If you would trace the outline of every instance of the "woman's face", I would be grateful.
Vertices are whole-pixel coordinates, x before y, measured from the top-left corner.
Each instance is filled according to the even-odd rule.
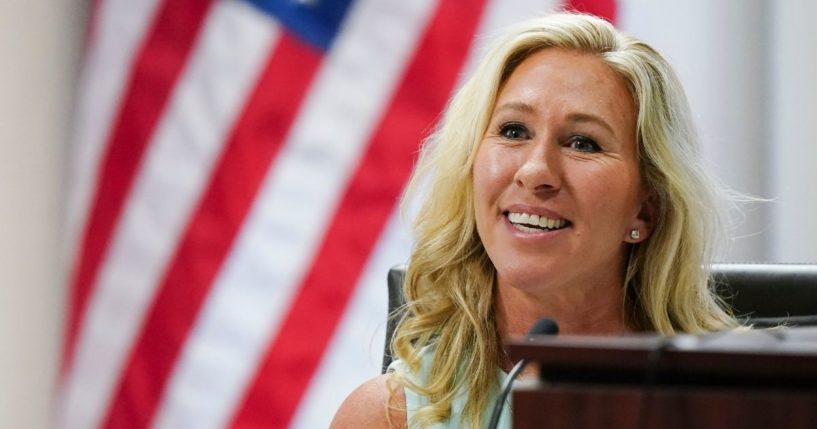
[[[646,198],[640,179],[636,138],[636,110],[625,81],[599,59],[588,54],[552,48],[533,53],[517,67],[500,91],[488,129],[478,149],[473,169],[474,200],[478,233],[491,260],[496,268],[500,287],[509,286],[529,291],[567,287],[589,291],[608,284],[621,286],[627,244],[643,240],[648,234]],[[640,238],[632,239],[629,232],[639,228]]]

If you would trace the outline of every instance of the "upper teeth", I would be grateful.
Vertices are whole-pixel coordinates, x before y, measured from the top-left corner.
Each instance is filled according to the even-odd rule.
[[[511,223],[520,224],[525,224],[534,226],[538,226],[543,228],[554,229],[563,227],[568,222],[563,219],[553,219],[534,214],[522,213],[509,213],[508,218]]]

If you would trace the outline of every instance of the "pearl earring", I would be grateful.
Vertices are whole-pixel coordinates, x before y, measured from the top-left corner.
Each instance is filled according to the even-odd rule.
[[[632,229],[629,234],[631,239],[636,240],[638,240],[640,237],[640,230],[638,229]]]

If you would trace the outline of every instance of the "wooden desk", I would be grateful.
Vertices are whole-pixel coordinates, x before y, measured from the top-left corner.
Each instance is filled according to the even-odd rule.
[[[700,336],[566,337],[542,337],[532,341],[519,340],[509,343],[510,354],[515,359],[526,358],[539,367],[539,381],[515,388],[513,394],[513,428],[703,428],[817,428],[817,327],[784,330],[719,333]]]

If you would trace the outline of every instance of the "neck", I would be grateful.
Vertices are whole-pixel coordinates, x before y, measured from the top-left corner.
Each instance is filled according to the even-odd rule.
[[[608,285],[580,290],[541,292],[535,294],[518,288],[504,286],[500,283],[497,288],[498,292],[496,303],[498,327],[502,336],[517,335],[525,335],[535,321],[545,317],[553,319],[558,324],[560,335],[617,335],[633,332],[625,320],[623,288],[615,285]]]

